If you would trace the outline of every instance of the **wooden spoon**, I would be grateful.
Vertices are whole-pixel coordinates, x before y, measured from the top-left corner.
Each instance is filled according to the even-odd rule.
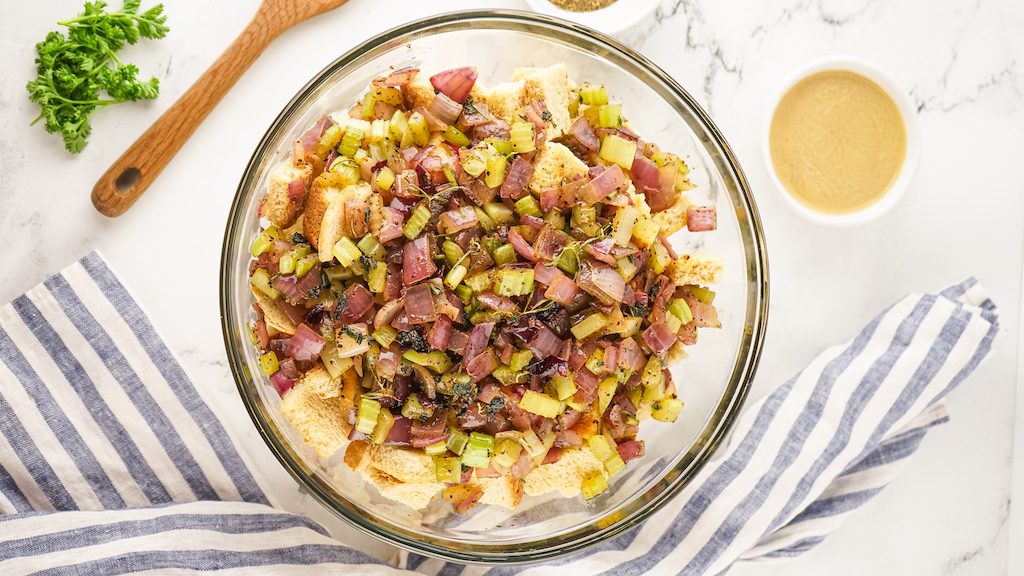
[[[285,31],[303,21],[344,4],[346,0],[264,0],[247,27],[198,80],[143,134],[125,151],[101,177],[93,189],[92,200],[97,210],[106,216],[115,217],[125,212],[142,195],[222,98],[272,41]]]

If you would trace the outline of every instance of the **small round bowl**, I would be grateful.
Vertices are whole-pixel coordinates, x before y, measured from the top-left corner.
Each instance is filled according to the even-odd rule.
[[[407,24],[367,41],[336,60],[299,91],[263,137],[243,175],[230,212],[223,245],[220,294],[223,332],[230,365],[244,404],[272,453],[313,498],[361,531],[409,550],[466,563],[498,564],[537,561],[574,552],[629,529],[665,505],[708,460],[735,420],[758,362],[767,319],[768,288],[766,256],[760,221],[745,179],[733,153],[709,118],[677,83],[649,61],[607,37],[564,21],[521,12],[477,11],[441,15]],[[641,427],[640,438],[646,441],[647,453],[611,479],[609,490],[591,500],[527,496],[516,511],[481,505],[462,516],[450,514],[442,502],[422,513],[384,498],[341,462],[341,454],[320,460],[281,414],[281,399],[259,368],[258,353],[246,333],[253,299],[248,288],[249,245],[258,232],[257,208],[265,191],[268,169],[289,156],[290,144],[324,113],[347,108],[374,77],[389,69],[413,65],[430,72],[470,64],[478,66],[481,82],[490,86],[509,78],[514,67],[566,63],[574,79],[605,84],[613,98],[621,101],[633,127],[646,138],[685,157],[698,188],[691,192],[695,203],[716,205],[720,227],[715,233],[679,233],[670,239],[678,251],[702,251],[723,257],[726,268],[725,279],[715,287],[722,329],[703,331],[688,360],[672,369],[685,408],[676,424],[649,422]]]
[[[549,0],[525,0],[532,10],[540,13],[577,23],[607,34],[613,34],[626,29],[636,24],[651,13],[660,4],[660,0],[617,0],[607,7],[592,11],[582,12],[568,11],[559,7]]]
[[[908,95],[894,78],[873,65],[852,57],[828,57],[813,62],[796,70],[782,84],[770,102],[762,132],[762,153],[766,169],[779,194],[791,208],[808,220],[821,225],[845,227],[863,224],[880,217],[897,204],[912,180],[919,160],[920,150],[920,138],[915,108]],[[839,214],[831,214],[815,211],[799,201],[787,190],[776,173],[770,152],[770,130],[774,113],[785,94],[800,81],[815,73],[832,70],[847,71],[862,75],[879,85],[894,101],[901,115],[906,133],[906,154],[898,176],[881,198],[863,209],[854,212]]]

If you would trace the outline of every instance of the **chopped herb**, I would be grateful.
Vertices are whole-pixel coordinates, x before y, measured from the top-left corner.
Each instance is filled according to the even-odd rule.
[[[398,332],[396,339],[400,345],[410,348],[418,352],[423,353],[429,352],[429,348],[423,336],[419,331],[414,329],[415,330],[403,331]]]
[[[369,206],[367,206],[364,210],[364,224],[369,225],[371,218],[371,211]]]
[[[630,316],[645,317],[647,314],[647,310],[645,306],[640,304],[635,304],[627,307],[627,311]]]
[[[337,303],[332,315],[334,320],[338,320],[343,312],[347,304],[347,296],[343,295],[338,297]]]
[[[315,299],[319,297],[323,289],[330,286],[330,281],[325,270],[321,269],[320,274],[320,283],[315,287],[311,289],[308,295],[308,298]]]
[[[506,401],[504,397],[500,396],[497,396],[488,403],[486,407],[486,412],[489,417],[494,417],[504,406]]]
[[[357,344],[361,344],[366,338],[366,335],[359,331],[354,329],[348,325],[343,325],[340,329],[342,333],[347,335],[354,339]]]
[[[309,244],[309,242],[300,232],[294,232],[292,239],[293,244]]]
[[[376,260],[366,255],[359,256],[359,261],[363,268],[367,271],[371,270],[375,268],[377,264]]]
[[[452,388],[452,395],[458,398],[465,399],[469,399],[475,394],[476,390],[474,383],[470,380],[463,381],[456,381],[455,385]]]
[[[548,122],[551,120],[552,116],[551,112],[545,109],[542,113],[541,117],[543,122]]]
[[[463,105],[464,111],[468,114],[478,114],[479,112],[475,106],[474,101],[472,95],[468,95]]]

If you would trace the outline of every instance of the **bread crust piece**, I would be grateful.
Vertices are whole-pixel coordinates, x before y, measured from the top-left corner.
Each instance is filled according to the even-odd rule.
[[[586,176],[589,170],[588,166],[573,154],[570,149],[561,144],[553,142],[546,142],[538,153],[534,163],[534,171],[529,183],[530,190],[535,194],[539,195],[542,191],[559,187],[565,182],[578,175]]]
[[[312,392],[325,399],[335,398],[341,396],[341,378],[332,378],[330,374],[322,364],[318,364],[301,376],[300,382],[304,383]]]
[[[521,502],[524,492],[523,481],[512,476],[500,476],[489,478],[475,478],[474,482],[478,484],[483,491],[483,495],[478,503],[499,506],[510,509],[517,508]]]
[[[579,494],[582,481],[587,477],[595,473],[604,474],[604,465],[596,459],[589,449],[574,448],[564,450],[560,459],[556,462],[539,466],[524,477],[524,490],[527,495],[537,496],[557,491],[564,497],[573,497]]]
[[[386,498],[401,503],[418,510],[425,508],[437,494],[443,490],[444,485],[437,482],[403,482],[375,468],[369,467],[362,475]]]
[[[271,298],[253,287],[252,292],[262,312],[267,328],[281,334],[294,335],[296,329],[296,325],[280,308],[277,300]]]
[[[702,254],[689,253],[681,255],[677,260],[671,261],[665,271],[677,286],[691,285],[706,286],[719,282],[724,274],[724,262],[721,257]]]
[[[302,203],[293,201],[289,194],[289,186],[293,180],[303,180],[304,192],[309,189],[313,171],[309,163],[293,164],[290,160],[280,163],[273,168],[268,178],[268,187],[265,204],[265,215],[272,224],[280,228],[287,228],[292,224],[302,211]]]
[[[685,193],[680,193],[676,203],[664,210],[653,214],[652,218],[660,226],[661,234],[667,237],[686,226],[686,213],[688,208],[692,205]]]
[[[562,62],[545,68],[517,68],[513,70],[512,75],[513,81],[523,81],[522,105],[525,106],[536,100],[543,100],[547,109],[551,115],[550,122],[545,129],[545,137],[547,141],[568,133],[571,127],[571,116],[568,109],[570,94],[570,86],[567,67]]]
[[[339,175],[332,173],[323,173],[313,181],[304,213],[304,235],[319,252],[319,257],[322,262],[329,261],[334,257],[330,249],[341,237],[366,228],[366,222],[356,222],[346,216],[346,202],[369,202],[373,194],[369,185],[363,182],[341,188],[343,181]],[[319,250],[322,245],[325,249]]]
[[[319,395],[305,381],[301,380],[283,396],[281,403],[281,412],[292,426],[302,434],[304,441],[314,449],[321,458],[328,458],[346,443],[351,427],[345,416],[346,402],[341,397],[324,398]]]

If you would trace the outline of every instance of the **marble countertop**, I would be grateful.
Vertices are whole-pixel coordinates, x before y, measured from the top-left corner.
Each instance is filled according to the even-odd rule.
[[[907,471],[825,542],[802,558],[783,564],[736,567],[735,575],[832,574],[995,575],[1024,572],[1024,558],[1008,544],[1024,540],[1024,506],[1011,515],[1013,495],[1024,496],[1024,439],[1019,431],[1014,478],[1014,416],[1024,404],[1018,399],[1024,199],[1024,172],[1019,171],[1024,114],[1024,4],[1010,0],[946,2],[847,0],[683,0],[663,3],[653,16],[616,36],[667,70],[705,106],[732,144],[752,184],[764,223],[770,255],[772,298],[768,336],[754,395],[783,380],[828,344],[846,339],[875,313],[907,291],[936,289],[975,274],[1001,307],[1006,336],[997,353],[950,398],[951,423],[932,431]],[[258,0],[230,2],[166,1],[172,30],[167,40],[130,50],[129,58],[162,80],[162,96],[153,103],[124,106],[96,115],[91,143],[82,154],[70,158],[57,138],[28,125],[38,110],[25,99],[24,84],[33,74],[33,46],[58,18],[80,10],[79,0],[38,0],[33,3],[7,3],[0,26],[0,216],[6,273],[0,281],[0,301],[8,300],[90,250],[99,249],[138,298],[199,387],[204,388],[290,509],[309,513],[342,537],[384,556],[389,550],[354,534],[303,495],[262,445],[241,405],[227,367],[221,337],[216,289],[223,222],[241,171],[266,127],[298,88],[340,53],[388,27],[438,11],[479,6],[474,1],[357,0],[285,34],[257,61],[133,210],[115,221],[96,214],[88,198],[97,176],[196,78],[243,27]],[[759,145],[768,100],[788,72],[813,59],[832,54],[857,55],[886,69],[901,82],[917,105],[924,146],[917,177],[900,204],[880,221],[852,229],[821,228],[803,221],[782,202],[769,184]],[[522,9],[518,1],[491,4]]]

